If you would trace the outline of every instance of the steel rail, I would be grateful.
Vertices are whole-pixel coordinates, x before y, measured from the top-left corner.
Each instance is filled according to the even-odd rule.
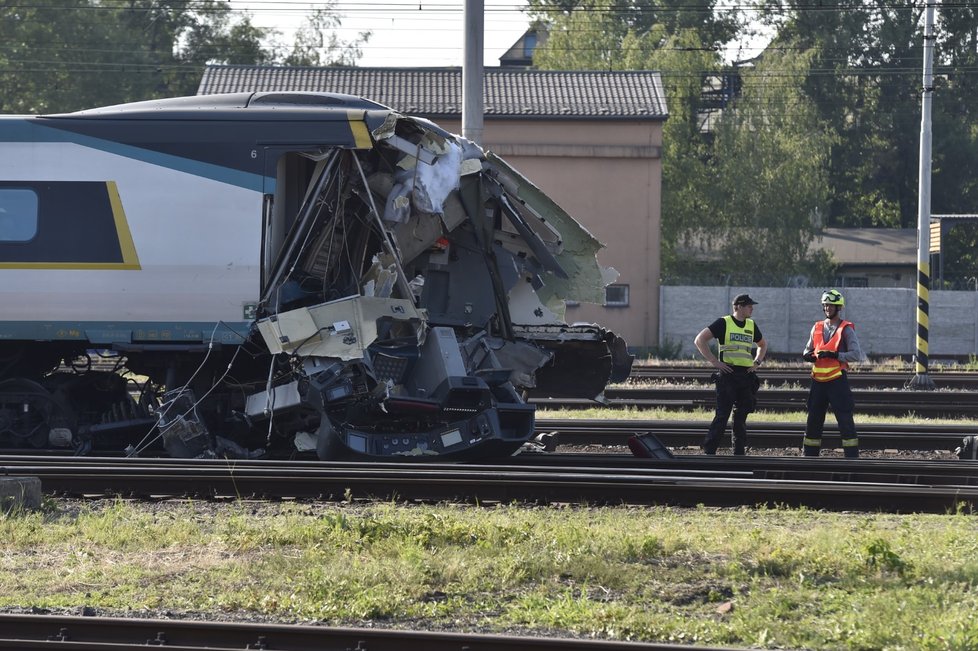
[[[933,417],[947,417],[978,416],[978,403],[969,392],[936,391],[930,392],[894,390],[885,391],[853,390],[857,414],[887,415],[911,413]],[[635,387],[629,388],[610,388],[605,391],[602,401],[562,398],[533,398],[529,401],[539,407],[558,409],[580,409],[596,407],[631,408],[713,409],[715,402],[715,392],[713,388],[699,388]],[[763,389],[757,393],[757,410],[778,411],[805,411],[809,390],[780,389]]]
[[[651,420],[542,419],[537,419],[535,427],[538,434],[556,433],[558,444],[571,445],[595,444],[613,446],[625,446],[633,435],[652,433],[665,445],[675,447],[700,446],[709,426],[709,421]],[[870,424],[857,423],[861,448],[869,450],[952,450],[961,445],[963,437],[978,433],[978,424],[970,428],[962,425]],[[748,421],[748,445],[755,448],[800,448],[804,432],[805,423],[754,422]],[[837,424],[827,422],[823,435],[823,447],[841,447]]]
[[[629,382],[634,383],[653,381],[671,384],[686,383],[709,383],[714,369],[708,366],[680,366],[633,366]],[[906,388],[913,377],[913,371],[879,371],[861,370],[857,368],[848,372],[850,384],[855,388]],[[811,381],[809,368],[772,368],[764,365],[758,372],[761,379],[769,385],[778,385],[795,383],[806,385]],[[978,390],[978,373],[963,371],[937,371],[930,374],[939,389]]]
[[[543,651],[563,649],[574,651],[720,651],[717,647],[538,637],[526,637],[368,628],[347,628],[290,624],[269,624],[106,617],[0,614],[0,649],[82,649],[96,651],[120,651],[160,647],[183,651],[265,649],[284,651],[504,651]]]
[[[807,480],[912,484],[978,485],[978,464],[972,461],[934,461],[891,459],[851,459],[824,457],[815,459],[800,457],[756,456],[735,457],[727,456],[681,455],[666,459],[638,458],[631,455],[603,454],[556,453],[552,454],[526,454],[515,457],[509,462],[513,465],[584,468],[649,469],[681,469],[688,471],[726,472],[749,471],[754,479],[803,479]]]
[[[666,459],[638,458],[629,454],[525,453],[520,455],[482,464],[423,464],[422,469],[443,472],[471,469],[478,472],[511,467],[551,472],[555,469],[565,472],[593,471],[638,473],[661,476],[698,474],[706,477],[829,478],[835,481],[874,481],[908,484],[932,483],[978,485],[978,462],[956,460],[864,459],[817,458],[766,456],[731,457],[727,456],[681,455]],[[253,477],[268,472],[279,476],[310,472],[340,470],[351,472],[375,468],[378,464],[350,464],[313,461],[249,460],[236,467],[227,461],[169,459],[139,460],[119,458],[81,458],[67,462],[70,472],[101,472],[109,475],[120,472],[144,471],[150,473],[197,471],[231,473],[247,468]],[[59,473],[64,462],[52,463],[48,457],[0,457],[0,474]],[[416,463],[384,464],[384,471],[404,470],[409,473],[420,468]]]
[[[749,465],[732,463],[723,469],[699,470],[676,465],[585,468],[580,466],[544,468],[509,466],[432,466],[425,464],[351,464],[311,464],[257,468],[203,464],[184,467],[141,465],[130,468],[117,464],[72,466],[62,465],[22,465],[6,468],[8,474],[40,477],[44,493],[79,495],[124,495],[144,498],[192,496],[210,498],[286,497],[337,500],[369,499],[434,502],[451,500],[478,503],[532,502],[537,503],[614,504],[694,506],[700,504],[719,506],[765,505],[804,506],[811,508],[905,512],[945,512],[978,507],[978,488],[973,485],[973,472],[956,483],[907,484],[893,478],[893,473],[877,473],[862,482],[850,481],[852,472],[848,477],[816,472],[815,479],[757,477]],[[889,477],[891,481],[872,481]]]

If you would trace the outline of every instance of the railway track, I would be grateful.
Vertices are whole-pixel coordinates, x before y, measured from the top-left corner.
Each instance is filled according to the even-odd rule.
[[[536,419],[537,434],[556,434],[558,443],[566,445],[591,445],[624,446],[633,435],[646,433],[654,434],[663,444],[672,447],[700,446],[709,425],[709,421],[661,420]],[[960,425],[872,424],[857,423],[861,448],[868,450],[953,450],[960,446],[964,437],[978,434],[978,425],[972,428]],[[762,422],[748,421],[749,445],[755,448],[800,448],[805,423]],[[837,425],[833,423],[826,423],[823,438],[823,447],[841,446]]]
[[[178,497],[230,499],[256,498],[267,499],[300,498],[339,501],[365,500],[486,503],[560,503],[602,505],[747,506],[759,505],[898,512],[943,512],[978,508],[978,464],[971,462],[928,462],[881,460],[847,461],[778,457],[712,458],[693,457],[658,460],[604,455],[599,459],[537,453],[521,459],[481,465],[344,463],[266,461],[233,462],[209,460],[58,458],[0,457],[0,471],[10,476],[39,476],[45,494],[76,496],[123,496],[144,499]]]
[[[486,635],[368,628],[341,628],[320,626],[126,618],[0,614],[0,649],[30,650],[59,648],[98,651],[123,651],[160,647],[179,649],[185,651],[263,649],[290,651],[370,650],[375,651],[457,651],[465,649],[484,651],[543,651],[564,649],[577,651],[712,651],[715,647],[608,641]]]
[[[857,413],[877,415],[915,415],[938,418],[978,417],[978,402],[971,393],[963,391],[937,391],[929,392],[898,390],[873,390],[857,389],[853,391]],[[714,409],[716,393],[712,387],[695,388],[685,387],[617,387],[606,389],[603,401],[556,398],[534,398],[530,401],[539,407],[554,409],[583,409],[597,407],[648,409],[656,408],[679,409]],[[809,389],[779,389],[763,388],[757,394],[758,410],[777,412],[805,410]]]
[[[702,383],[709,384],[713,368],[705,365],[699,366],[658,365],[654,366],[633,366],[629,383],[654,382],[665,384]],[[852,388],[905,389],[914,375],[913,370],[897,371],[879,371],[861,370],[857,368],[847,373]],[[787,384],[800,384],[806,386],[811,381],[808,367],[788,368],[775,368],[764,366],[759,371],[760,377],[770,386],[779,386]],[[929,374],[937,389],[978,390],[978,373],[966,371],[938,371]]]
[[[928,485],[932,484],[978,486],[978,465],[970,461],[922,461],[918,460],[821,458],[809,459],[794,457],[762,456],[740,457],[696,455],[677,456],[671,459],[654,459],[638,458],[631,455],[587,454],[554,454],[532,458],[528,455],[514,458],[513,465],[526,464],[531,467],[603,468],[670,472],[676,471],[715,474],[750,472],[753,478],[787,480],[893,483],[903,485]]]

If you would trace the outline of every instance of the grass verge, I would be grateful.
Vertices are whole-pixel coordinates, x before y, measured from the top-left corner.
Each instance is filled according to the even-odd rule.
[[[596,407],[584,409],[556,409],[538,408],[536,412],[537,419],[570,419],[623,420],[702,421],[708,424],[714,418],[714,411],[710,409],[693,408],[681,410],[662,408],[615,408]],[[924,425],[946,424],[968,426],[978,426],[978,421],[967,417],[953,418],[932,418],[918,415],[912,412],[902,415],[873,415],[859,414],[857,404],[856,424],[858,429],[859,423],[898,423]],[[748,428],[751,422],[806,422],[807,412],[802,411],[784,412],[776,412],[760,410],[750,414],[748,421]],[[835,423],[834,414],[829,410],[825,423]]]
[[[978,649],[978,517],[962,512],[940,515],[840,514],[798,509],[624,508],[410,506],[387,504],[214,504],[193,502],[154,504],[103,501],[78,504],[51,501],[43,512],[0,515],[0,608],[71,609],[86,606],[119,615],[128,610],[157,615],[209,612],[211,616],[360,625],[540,634],[772,648],[839,649]]]

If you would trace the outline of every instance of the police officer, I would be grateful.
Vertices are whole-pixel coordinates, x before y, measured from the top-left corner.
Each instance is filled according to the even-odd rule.
[[[866,357],[859,345],[853,322],[842,319],[841,312],[846,302],[841,293],[833,289],[823,293],[821,297],[822,308],[826,318],[814,324],[803,353],[803,358],[812,364],[812,380],[807,404],[808,412],[803,448],[804,456],[819,456],[823,429],[827,408],[831,405],[839,427],[845,457],[856,459],[859,455],[858,438],[853,418],[854,402],[847,376],[848,362],[865,361]]]
[[[715,415],[703,444],[703,451],[710,456],[715,454],[731,413],[733,410],[733,443],[735,455],[745,455],[747,437],[746,424],[747,416],[754,410],[756,403],[755,395],[760,383],[754,370],[763,362],[768,346],[756,324],[751,317],[754,305],[759,304],[747,294],[740,294],[733,299],[733,314],[719,318],[698,333],[694,340],[694,345],[700,353],[718,372],[713,375],[716,381],[716,406]],[[709,341],[717,339],[717,356],[712,353]],[[752,352],[756,344],[756,354]]]

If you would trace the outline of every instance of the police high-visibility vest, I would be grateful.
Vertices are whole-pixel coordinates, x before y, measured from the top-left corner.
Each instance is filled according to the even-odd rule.
[[[824,338],[824,320],[816,323],[813,332],[813,352],[817,356],[820,351],[829,351],[838,352],[844,328],[849,326],[854,328],[854,323],[843,320],[827,342]],[[820,382],[826,382],[836,379],[841,376],[843,371],[848,369],[848,364],[835,358],[818,358],[812,368],[811,374],[813,379]]]
[[[754,340],[755,327],[752,319],[746,319],[743,327],[738,326],[732,316],[728,315],[724,317],[725,323],[725,333],[724,340],[718,343],[718,356],[721,361],[733,366],[749,367],[753,365],[752,349]]]

